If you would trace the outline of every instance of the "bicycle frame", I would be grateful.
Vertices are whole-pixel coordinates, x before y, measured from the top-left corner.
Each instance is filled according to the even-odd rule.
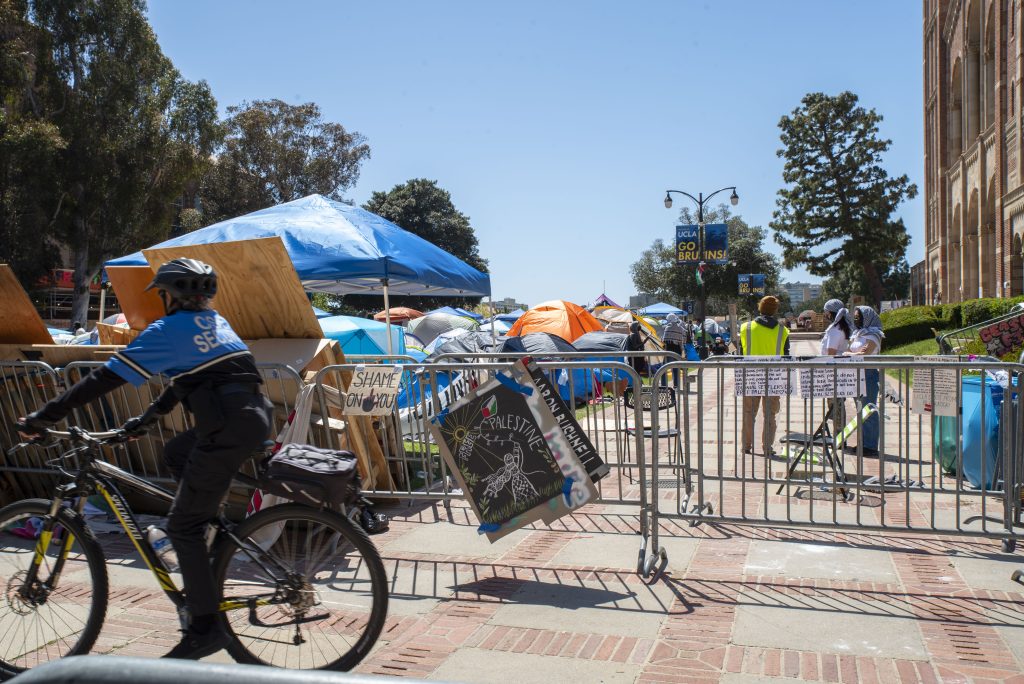
[[[57,486],[48,516],[34,550],[34,558],[21,590],[26,596],[36,582],[38,573],[59,522],[57,516],[65,499],[78,496],[77,513],[82,514],[88,492],[93,489],[103,497],[161,588],[181,614],[186,606],[184,594],[174,583],[169,570],[140,529],[138,522],[116,483],[123,483],[170,505],[175,498],[171,492],[98,458],[91,454],[73,482]],[[221,612],[267,605],[277,602],[279,591],[271,598],[255,597],[239,600],[222,601],[219,607]],[[47,589],[52,590],[56,585],[75,539],[67,532],[59,556],[47,581]],[[269,569],[242,544],[221,520],[216,520],[218,534],[228,534],[250,558],[269,574]],[[93,444],[71,450],[65,455],[94,450]]]

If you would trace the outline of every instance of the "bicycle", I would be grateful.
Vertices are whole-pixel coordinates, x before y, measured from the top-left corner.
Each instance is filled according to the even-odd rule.
[[[363,530],[337,511],[289,502],[259,511],[236,525],[220,514],[212,523],[211,563],[217,586],[221,588],[220,620],[232,639],[227,650],[237,662],[305,669],[350,670],[369,653],[384,626],[388,600],[387,576],[378,552]],[[0,681],[48,660],[88,653],[99,635],[108,608],[108,579],[104,552],[82,515],[88,495],[101,495],[167,597],[175,604],[184,625],[187,619],[183,592],[175,585],[171,572],[147,540],[118,485],[122,484],[170,504],[174,494],[102,459],[102,450],[127,443],[133,437],[121,430],[93,434],[74,426],[66,432],[47,430],[50,436],[71,441],[71,448],[48,463],[63,475],[51,499],[27,499],[0,509],[0,582],[4,586],[0,606]],[[239,473],[235,481],[254,488],[259,481]]]

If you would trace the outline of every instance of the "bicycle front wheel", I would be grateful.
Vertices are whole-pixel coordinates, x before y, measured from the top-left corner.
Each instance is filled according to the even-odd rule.
[[[388,591],[385,570],[377,550],[363,531],[340,514],[297,504],[284,504],[261,511],[239,525],[219,546],[213,571],[223,591],[222,616],[234,640],[227,650],[239,662],[298,669],[350,670],[369,653],[381,632],[387,613]]]
[[[108,580],[103,552],[95,537],[78,514],[66,507],[60,510],[49,542],[42,547],[40,532],[49,515],[50,501],[38,499],[17,502],[0,510],[0,585],[4,588],[0,601],[0,680],[6,680],[25,670],[55,659],[87,653],[95,642],[104,620],[108,597]],[[37,546],[43,554],[31,583],[28,578],[36,557]]]

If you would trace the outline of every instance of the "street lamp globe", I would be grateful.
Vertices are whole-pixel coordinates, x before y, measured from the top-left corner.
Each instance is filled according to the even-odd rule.
[[[739,201],[739,197],[737,193],[734,189],[730,197],[730,201],[733,206],[737,205]]]
[[[666,196],[664,200],[664,204],[665,208],[669,209],[671,208],[673,203],[671,198],[669,194],[666,194]]]

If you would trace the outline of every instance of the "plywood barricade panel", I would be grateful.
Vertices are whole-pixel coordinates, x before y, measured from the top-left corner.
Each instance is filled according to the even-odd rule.
[[[140,331],[109,324],[101,323],[97,323],[97,328],[100,345],[126,346],[137,337]]]
[[[0,344],[53,344],[53,339],[34,306],[9,265],[0,264],[0,300],[3,304],[2,316],[0,314]]]
[[[73,362],[82,361],[95,361],[98,353],[112,354],[122,347],[114,345],[72,345],[39,344],[35,345],[24,345],[20,347],[23,357],[27,360],[44,362],[54,368],[62,368]]]
[[[154,271],[148,266],[112,266],[105,269],[122,311],[126,317],[131,329],[138,331],[144,330],[148,325],[164,315],[163,305],[156,290],[145,290],[154,277]]]
[[[214,300],[216,310],[228,320],[235,332],[243,339],[298,338],[322,338],[323,334],[280,237],[145,250],[143,252],[153,269],[173,258],[195,258],[210,264],[218,273],[218,292]]]

